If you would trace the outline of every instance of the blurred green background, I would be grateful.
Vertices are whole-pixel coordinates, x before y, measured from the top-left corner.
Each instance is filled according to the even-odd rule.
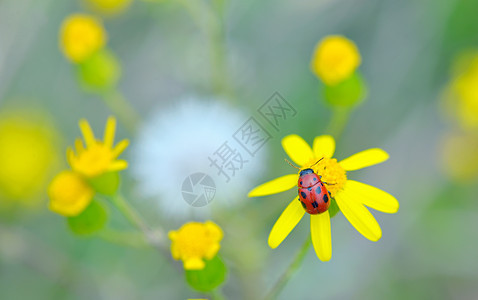
[[[310,249],[305,261],[278,299],[478,299],[478,240],[477,129],[462,128],[444,99],[455,72],[454,64],[461,53],[478,49],[478,0],[379,1],[375,0],[272,1],[233,0],[215,1],[186,0],[135,1],[120,14],[101,16],[108,34],[108,47],[121,63],[121,75],[117,88],[139,115],[140,125],[147,120],[152,110],[167,110],[188,96],[222,100],[248,119],[277,90],[298,112],[274,133],[261,158],[254,159],[245,168],[261,164],[264,168],[257,179],[241,181],[244,193],[232,195],[242,204],[229,208],[218,208],[211,217],[225,232],[221,254],[230,270],[223,291],[227,299],[258,299],[264,296],[291,261],[309,231],[307,221],[303,221],[275,251],[267,247],[267,236],[276,219],[296,192],[292,191],[262,198],[246,199],[247,191],[260,183],[290,172],[279,140],[288,134],[297,133],[310,143],[316,135],[324,134],[333,109],[325,103],[321,93],[322,85],[310,71],[309,64],[315,44],[327,34],[341,34],[356,42],[362,56],[361,71],[368,87],[368,96],[353,112],[337,144],[336,158],[341,159],[367,148],[380,147],[390,153],[390,160],[378,166],[353,173],[350,177],[376,186],[394,195],[401,204],[398,214],[390,215],[372,212],[383,229],[383,238],[376,243],[365,240],[340,213],[332,221],[333,256],[331,262],[321,263]],[[0,211],[0,299],[175,299],[200,298],[201,294],[189,288],[176,268],[179,264],[146,246],[129,247],[110,242],[97,236],[79,237],[70,232],[64,219],[48,210],[46,188],[54,173],[66,167],[65,150],[79,134],[77,120],[87,118],[96,133],[102,132],[107,116],[116,112],[101,95],[84,89],[74,67],[59,51],[58,33],[62,22],[68,15],[79,12],[97,14],[81,1],[25,0],[0,0],[0,122],[16,116],[28,120],[33,134],[47,141],[33,153],[25,152],[25,172],[40,159],[45,163],[37,168],[41,174],[25,180],[25,194],[18,196],[11,189],[10,173],[0,173],[2,187]],[[150,224],[170,230],[178,228],[182,222],[151,208],[151,202],[140,200],[135,189],[136,181],[127,169],[123,174],[122,189]],[[209,32],[211,14],[198,8],[197,3],[216,8],[211,13],[223,12],[220,39]],[[130,160],[138,132],[120,124],[117,139],[128,138],[133,142],[124,157]],[[115,209],[110,209],[110,223],[115,228],[131,229]],[[188,154],[187,138],[181,145],[171,145],[171,153],[179,146]],[[204,158],[184,155],[184,164]],[[0,151],[4,169],[11,157]],[[214,59],[224,53],[223,66]],[[192,128],[184,132],[185,137],[196,134]],[[223,67],[218,83],[214,74]]]

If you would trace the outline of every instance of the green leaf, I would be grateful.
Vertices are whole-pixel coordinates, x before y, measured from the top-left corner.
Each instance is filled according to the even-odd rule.
[[[330,216],[330,218],[334,217],[340,210],[334,198],[331,198],[331,202],[330,205],[328,209]]]
[[[97,192],[104,195],[112,196],[116,194],[118,190],[120,182],[120,177],[118,172],[109,172],[90,179],[88,181],[91,187]]]
[[[332,86],[325,85],[324,89],[324,93],[325,99],[327,103],[333,106],[350,107],[357,105],[362,101],[366,94],[366,87],[364,81],[359,73],[355,72],[352,76],[336,85]]]
[[[74,217],[68,217],[67,220],[69,227],[75,234],[82,235],[88,235],[93,233],[103,228],[106,223],[108,216],[106,211],[102,204],[95,199],[93,199],[89,206],[79,215]]]
[[[227,270],[222,260],[221,260],[217,254],[215,257],[210,260],[205,260],[205,268],[201,270],[186,270],[185,274],[186,280],[191,287],[199,291],[204,292],[208,292],[213,290],[223,283],[226,277]]]

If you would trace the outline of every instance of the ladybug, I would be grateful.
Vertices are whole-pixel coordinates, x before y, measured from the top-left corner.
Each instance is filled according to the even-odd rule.
[[[330,198],[331,194],[324,185],[324,184],[321,180],[321,176],[317,175],[311,168],[307,168],[301,170],[299,174],[298,185],[298,192],[299,200],[301,204],[307,213],[315,215],[323,213],[329,209],[330,203]],[[319,159],[314,165],[321,161]]]

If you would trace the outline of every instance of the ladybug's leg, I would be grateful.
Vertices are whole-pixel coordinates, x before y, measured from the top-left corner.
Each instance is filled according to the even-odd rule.
[[[334,185],[337,183],[330,183],[323,181],[321,181],[325,184],[330,185]]]

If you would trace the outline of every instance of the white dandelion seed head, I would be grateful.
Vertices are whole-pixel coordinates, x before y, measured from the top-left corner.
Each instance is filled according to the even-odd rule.
[[[143,197],[154,200],[158,203],[161,213],[167,217],[183,219],[188,217],[207,218],[210,214],[211,208],[233,205],[241,201],[248,201],[247,192],[253,187],[255,179],[259,178],[265,168],[265,162],[266,144],[252,157],[233,137],[234,133],[248,120],[249,116],[219,100],[212,100],[189,98],[178,102],[172,107],[155,111],[145,122],[140,130],[137,138],[132,147],[131,172],[137,183],[137,192]],[[198,172],[210,175],[216,187],[215,196],[209,204],[199,207],[195,207],[187,203],[183,198],[182,191],[183,183],[188,176]],[[235,175],[230,177],[230,181],[226,183],[226,177],[219,173],[218,167],[211,166],[210,158],[215,159],[214,153],[225,143],[240,154],[245,162],[242,168],[236,171]]]

